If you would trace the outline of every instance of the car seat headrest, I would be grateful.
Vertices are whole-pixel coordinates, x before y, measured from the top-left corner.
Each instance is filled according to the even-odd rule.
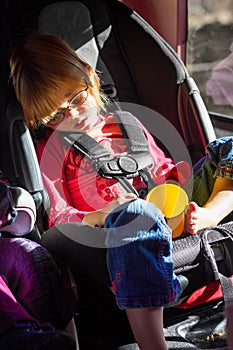
[[[93,26],[89,9],[85,5],[78,1],[65,1],[63,2],[55,2],[43,7],[38,16],[38,31],[43,34],[49,34],[57,36],[66,41],[70,46],[74,48],[78,55],[94,68],[100,72],[100,77],[103,85],[114,85],[113,80],[106,66],[101,58],[98,46],[99,44],[102,48],[105,42],[110,34],[111,30],[111,26],[108,26],[103,32],[98,34],[98,45],[97,44],[93,30]]]

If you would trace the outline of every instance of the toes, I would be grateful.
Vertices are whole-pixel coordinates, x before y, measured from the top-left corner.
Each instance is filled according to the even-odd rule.
[[[199,207],[197,203],[195,202],[193,202],[191,201],[188,206],[188,208],[189,212],[196,213],[197,212]]]

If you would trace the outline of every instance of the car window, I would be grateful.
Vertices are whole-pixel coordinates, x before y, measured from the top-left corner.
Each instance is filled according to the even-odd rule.
[[[189,72],[196,82],[200,90],[203,99],[209,111],[215,113],[233,117],[233,0],[188,0],[188,31],[187,54],[186,64]]]

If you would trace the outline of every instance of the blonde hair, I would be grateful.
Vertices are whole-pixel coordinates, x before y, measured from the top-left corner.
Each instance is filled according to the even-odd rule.
[[[27,125],[32,128],[38,125],[58,108],[65,100],[64,91],[76,91],[78,86],[80,86],[80,82],[88,86],[88,91],[94,96],[99,112],[103,105],[103,101],[102,94],[100,90],[100,81],[97,74],[88,64],[78,57],[75,51],[64,41],[56,36],[44,34],[34,33],[28,36],[24,41],[13,50],[10,60],[10,66],[11,72],[10,74],[17,97],[22,106]]]

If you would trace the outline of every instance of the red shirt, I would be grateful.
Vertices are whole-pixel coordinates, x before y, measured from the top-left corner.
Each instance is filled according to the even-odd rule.
[[[57,225],[58,223],[73,222],[81,221],[83,217],[86,213],[104,208],[114,197],[126,191],[117,181],[100,177],[93,169],[91,162],[73,149],[68,147],[60,137],[58,131],[47,130],[46,137],[37,144],[37,153],[45,186],[49,196],[51,206],[49,218],[49,226]],[[178,181],[178,176],[180,184],[188,179],[190,173],[189,163],[181,162],[175,165],[171,158],[166,157],[162,150],[157,146],[153,138],[146,129],[142,126],[147,139],[149,147],[149,151],[153,158],[154,162],[154,166],[152,173],[155,183],[159,184],[169,180]],[[105,147],[113,154],[118,154],[127,153],[127,147],[119,127],[112,114],[107,114],[101,118],[94,128],[89,134]],[[136,189],[146,187],[140,176],[131,180]]]

